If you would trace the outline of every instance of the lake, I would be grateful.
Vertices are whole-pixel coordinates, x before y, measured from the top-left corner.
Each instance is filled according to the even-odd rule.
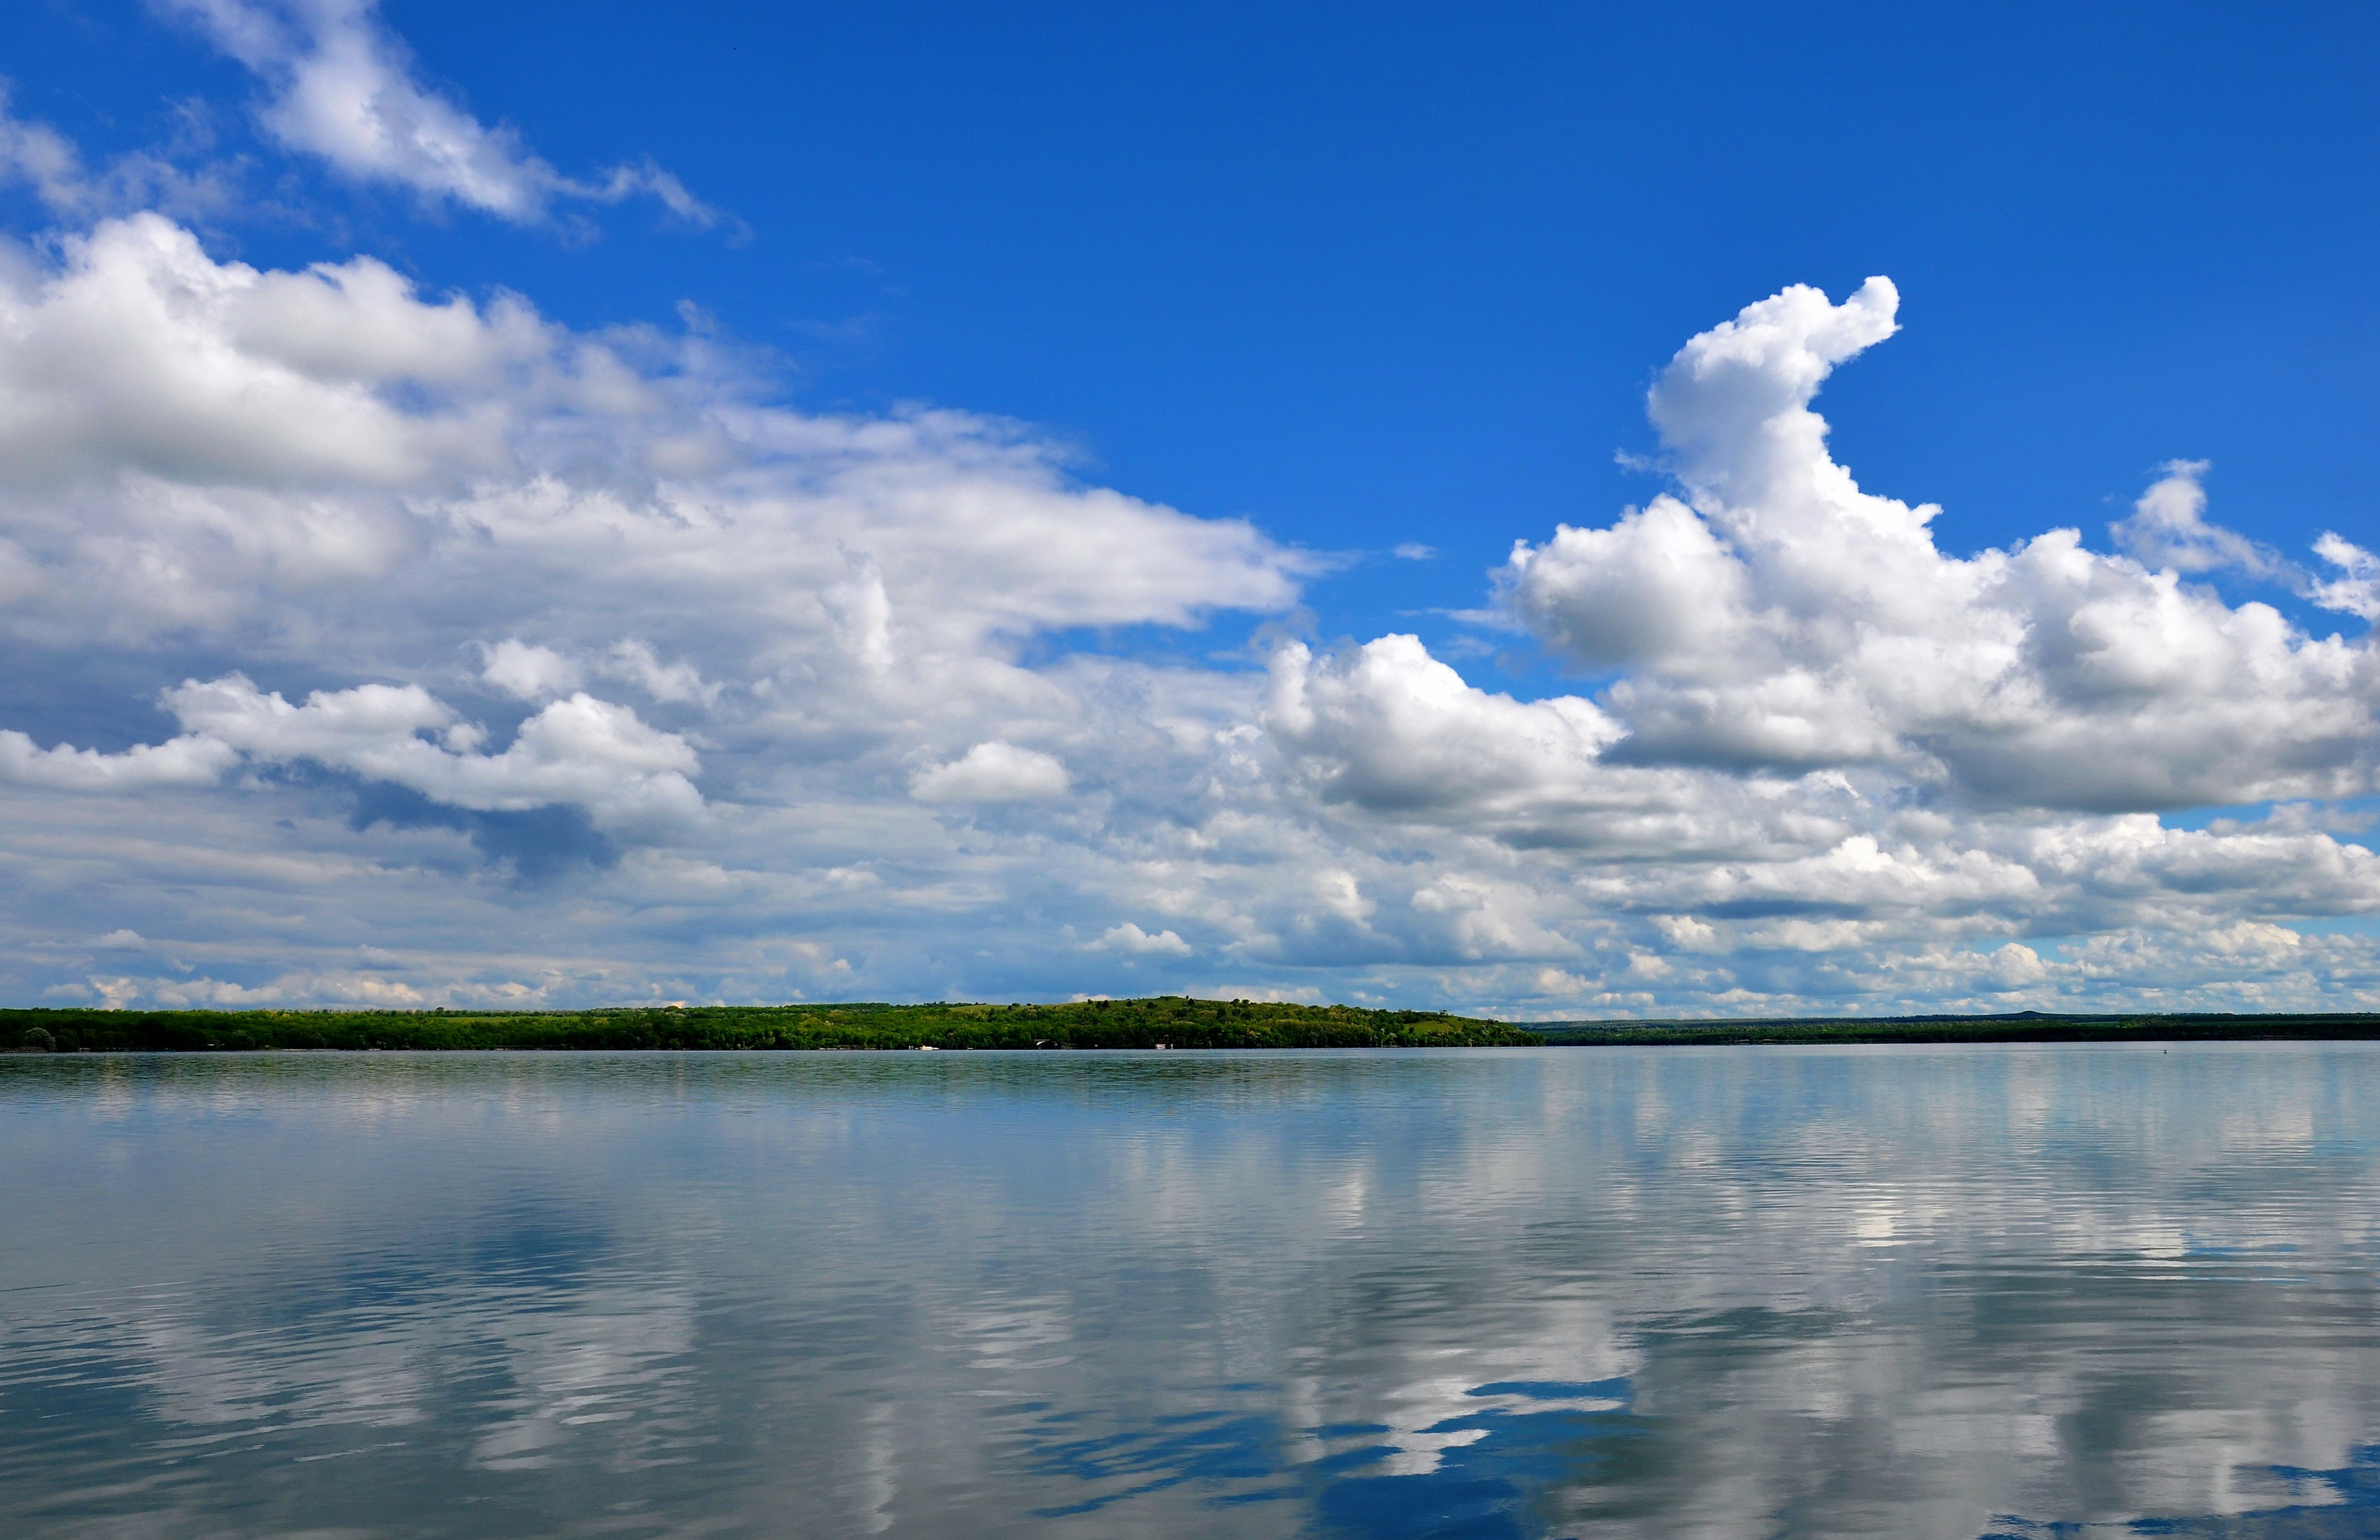
[[[2356,1044],[1162,1053],[62,1055],[0,1058],[0,1534],[15,1536],[1771,1536],[2380,1535],[2380,1051]]]

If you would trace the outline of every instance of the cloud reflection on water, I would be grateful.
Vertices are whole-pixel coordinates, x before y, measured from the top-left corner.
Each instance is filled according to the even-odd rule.
[[[9,1251],[0,1304],[0,1522],[35,1536],[346,1531],[385,1534],[863,1533],[902,1535],[2025,1535],[2152,1520],[2167,1533],[2275,1536],[2368,1531],[2380,1410],[2379,1053],[2358,1046],[2127,1049],[1589,1051],[1438,1055],[412,1057],[6,1061],[0,1073]]]

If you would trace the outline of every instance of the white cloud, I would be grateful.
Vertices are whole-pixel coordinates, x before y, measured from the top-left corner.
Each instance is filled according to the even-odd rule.
[[[0,178],[29,185],[47,206],[61,210],[78,209],[90,197],[79,149],[48,125],[18,119],[9,113],[8,90],[0,82]]]
[[[298,707],[235,674],[204,684],[188,682],[165,693],[164,702],[188,731],[268,762],[305,759],[408,788],[443,804],[480,811],[518,811],[562,803],[585,807],[605,827],[681,825],[699,816],[702,803],[689,778],[699,770],[698,758],[683,738],[645,725],[631,709],[578,693],[549,704],[521,724],[510,747],[496,755],[454,751],[421,735],[455,725],[455,713],[418,686],[363,685],[339,692],[315,692]]]
[[[477,604],[499,618],[575,582],[582,599],[551,617],[539,644],[670,700],[709,695],[710,661],[642,653],[689,629],[737,638],[740,673],[773,633],[785,663],[808,636],[833,629],[871,670],[928,667],[949,649],[1055,626],[1193,623],[1216,608],[1282,608],[1308,564],[1238,521],[1203,521],[1067,479],[1054,454],[1011,425],[940,411],[887,419],[812,418],[751,405],[738,366],[698,337],[567,334],[509,297],[424,302],[401,277],[369,258],[288,273],[213,261],[180,226],[142,215],[68,241],[61,268],[0,286],[0,500],[10,501],[0,576],[26,592],[12,619],[53,633],[214,631],[320,604],[332,634],[353,633],[358,598],[383,613]]]
[[[715,704],[722,686],[705,681],[697,666],[686,660],[664,663],[650,644],[635,637],[617,642],[603,657],[598,670],[607,677],[633,683],[658,702]]]
[[[1686,860],[1796,848],[1801,839],[1841,835],[1840,793],[1831,782],[1789,804],[1730,777],[1612,762],[1609,751],[1623,743],[1625,726],[1589,700],[1570,695],[1526,702],[1473,687],[1410,636],[1389,636],[1342,656],[1318,658],[1300,643],[1277,650],[1262,719],[1292,777],[1329,805],[1402,824],[1428,824],[1495,836],[1516,844]]]
[[[311,530],[225,531],[255,541],[312,539],[371,542],[375,519],[350,501],[358,491],[427,487],[506,465],[505,414],[490,391],[514,368],[552,367],[553,335],[516,301],[499,300],[483,311],[464,299],[424,305],[397,273],[369,259],[287,273],[211,261],[188,231],[153,213],[111,222],[67,243],[64,268],[0,284],[0,452],[7,459],[0,485],[53,489],[79,477],[145,478],[164,519],[203,520],[199,498],[234,489],[317,488],[346,495],[285,509],[285,519],[313,515]],[[253,504],[219,513],[225,525],[252,523]]]
[[[2104,810],[2360,794],[2374,783],[2367,648],[2303,636],[2268,604],[2230,605],[2178,576],[2224,565],[2278,575],[2278,558],[2204,520],[2199,466],[2176,461],[2117,532],[2143,562],[2088,552],[2070,528],[1961,559],[1937,551],[1927,527],[1936,511],[1864,492],[1825,451],[1826,426],[1807,404],[1832,367],[1892,333],[1897,294],[1878,278],[1838,307],[1812,289],[1792,288],[1689,343],[1654,386],[1651,411],[1674,454],[1684,498],[1665,498],[1604,529],[1562,529],[1544,546],[1519,545],[1501,577],[1511,612],[1555,649],[1586,669],[1628,668],[1600,703],[1626,728],[1625,759],[1737,770],[1871,765],[1980,803]]]
[[[0,729],[0,778],[18,784],[77,791],[110,792],[215,784],[238,759],[237,752],[223,742],[204,737],[179,737],[157,746],[142,745],[115,755],[62,746],[40,749],[25,733]]]
[[[705,681],[697,666],[686,661],[664,663],[650,644],[637,638],[623,639],[587,666],[554,650],[510,637],[493,644],[480,644],[481,680],[521,700],[538,701],[577,691],[588,672],[636,685],[658,702],[714,705],[722,686]]]
[[[1104,950],[1133,955],[1158,955],[1185,957],[1193,954],[1193,948],[1172,929],[1163,929],[1153,934],[1146,932],[1135,923],[1125,922],[1107,929],[1098,940],[1087,944],[1091,950]]]
[[[2341,571],[2341,577],[2311,586],[2309,597],[2321,607],[2353,614],[2368,622],[2380,620],[2380,559],[2332,532],[2326,531],[2315,541],[2314,552],[2326,563]]]
[[[508,126],[491,127],[418,80],[403,42],[379,21],[376,0],[166,0],[226,54],[261,77],[273,94],[261,115],[265,129],[288,148],[320,156],[349,178],[403,185],[429,199],[452,200],[518,224],[542,220],[557,201],[615,203],[634,196],[652,196],[679,218],[706,228],[721,217],[649,159],[615,166],[590,180],[568,178],[530,151]]]
[[[1526,704],[1474,689],[1448,666],[1430,659],[1416,637],[1389,636],[1366,644],[1346,658],[1318,660],[1302,644],[1288,644],[1275,654],[1266,721],[1275,737],[1303,756],[1324,797],[1381,810],[1421,809],[1450,804],[1474,806],[1584,790],[1602,749],[1621,735],[1619,727],[1593,704],[1573,697]]]
[[[2109,527],[2117,544],[2147,567],[2195,574],[2231,566],[2255,575],[2276,575],[2286,568],[2278,554],[2234,532],[2204,522],[2206,497],[2202,481],[2209,467],[2204,461],[2173,461],[2161,467],[2165,474],[2137,500],[2132,515]]]
[[[164,702],[187,730],[182,737],[111,755],[63,746],[41,751],[21,732],[0,732],[0,776],[21,784],[121,793],[213,783],[243,758],[268,764],[304,760],[413,790],[439,803],[465,809],[512,812],[561,804],[584,807],[606,829],[664,830],[699,819],[703,805],[689,778],[699,770],[699,760],[684,739],[643,724],[633,710],[580,693],[550,704],[524,722],[504,752],[489,756],[449,746],[476,744],[479,731],[461,732],[455,712],[418,685],[369,685],[336,692],[314,692],[298,707],[236,673],[210,682],[188,681],[164,693]]]
[[[977,744],[957,760],[921,770],[910,780],[910,794],[921,802],[992,803],[1050,800],[1064,796],[1070,789],[1070,775],[1062,761],[1045,753],[996,740]]]
[[[1434,560],[1439,553],[1434,547],[1421,542],[1407,541],[1399,543],[1392,548],[1391,553],[1395,558],[1407,561],[1423,562]]]
[[[552,649],[509,637],[485,648],[480,678],[506,693],[522,700],[536,701],[576,691],[583,679],[577,665]]]
[[[1690,673],[1736,641],[1746,622],[1742,612],[1749,578],[1742,564],[1702,518],[1675,498],[1663,496],[1643,510],[1632,510],[1609,529],[1560,528],[1541,551],[1518,541],[1506,572],[1513,609],[1529,627],[1570,658],[1590,668],[1658,661]]]

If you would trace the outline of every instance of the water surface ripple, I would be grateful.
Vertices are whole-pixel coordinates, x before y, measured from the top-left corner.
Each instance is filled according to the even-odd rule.
[[[2364,1044],[1249,1053],[18,1056],[0,1061],[0,1529],[11,1536],[1684,1536],[2375,1535],[2380,1526],[2380,1053]]]

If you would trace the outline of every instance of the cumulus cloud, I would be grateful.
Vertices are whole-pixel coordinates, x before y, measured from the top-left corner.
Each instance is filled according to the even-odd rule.
[[[2071,528],[1962,558],[1939,552],[1927,527],[1937,510],[1864,492],[1826,450],[1826,425],[1808,405],[1831,369],[1893,333],[1897,293],[1875,278],[1838,307],[1810,288],[1791,288],[1688,343],[1653,387],[1650,410],[1674,456],[1681,491],[1600,529],[1561,529],[1542,546],[1521,542],[1500,577],[1512,614],[1582,669],[1627,669],[1601,702],[1627,729],[1619,756],[1638,764],[1705,765],[1738,772],[1872,766],[1977,803],[2102,811],[2363,794],[2374,782],[2372,675],[2368,647],[2303,635],[2267,603],[2231,604],[2182,576],[2226,566],[2273,576],[2283,569],[2277,555],[2204,519],[2203,465],[2176,461],[2115,531],[2130,556],[2092,553]]]
[[[428,298],[370,258],[281,273],[212,260],[186,228],[143,214],[67,241],[59,268],[0,285],[0,498],[12,502],[0,570],[55,601],[12,612],[19,628],[220,631],[261,613],[322,602],[352,622],[351,584],[377,585],[389,610],[478,603],[492,616],[577,581],[585,585],[537,644],[673,700],[709,695],[700,665],[664,658],[668,636],[693,625],[751,638],[832,631],[854,659],[878,673],[997,634],[1025,636],[1050,626],[1193,623],[1218,608],[1281,609],[1310,564],[1241,522],[1201,520],[1067,479],[1062,457],[1013,425],[945,411],[880,419],[807,417],[749,403],[740,368],[698,337],[566,333],[513,297]],[[587,635],[606,615],[657,619],[638,637]]]
[[[203,737],[180,737],[160,745],[140,745],[120,753],[106,754],[63,745],[42,750],[22,732],[0,729],[0,778],[18,784],[79,791],[135,791],[162,787],[212,785],[239,760],[237,751],[221,741]]]
[[[188,683],[165,693],[164,702],[188,731],[268,762],[305,759],[414,790],[440,803],[480,811],[518,811],[556,804],[579,805],[608,825],[676,824],[700,813],[701,802],[688,777],[699,770],[698,758],[684,739],[644,724],[632,709],[577,693],[543,708],[521,724],[511,746],[499,755],[457,751],[422,734],[440,730],[459,745],[477,743],[477,729],[452,737],[457,715],[419,686],[364,685],[338,692],[313,692],[300,707],[235,674],[207,683]]]
[[[542,221],[558,201],[615,203],[635,196],[650,196],[686,223],[708,228],[721,217],[650,159],[616,165],[589,180],[567,177],[528,148],[514,128],[487,126],[455,103],[420,83],[403,42],[379,21],[376,0],[168,0],[169,6],[197,26],[218,48],[259,76],[273,94],[261,117],[266,131],[291,149],[320,156],[346,177],[401,185],[433,201],[449,200],[517,224]]]
[[[1325,800],[1352,802],[1371,810],[1422,812],[1445,806],[1475,810],[1551,798],[1592,796],[1602,750],[1621,736],[1620,727],[1590,702],[1572,696],[1528,703],[1472,688],[1452,668],[1429,657],[1418,637],[1399,635],[1381,637],[1342,657],[1318,659],[1304,644],[1290,643],[1274,653],[1265,721],[1275,739],[1289,748]]]
[[[513,370],[554,367],[552,334],[518,302],[502,298],[483,309],[460,298],[424,304],[402,277],[369,258],[299,273],[269,273],[209,259],[191,232],[156,214],[138,214],[67,240],[60,270],[0,280],[0,453],[7,463],[0,485],[47,489],[94,475],[117,487],[135,477],[180,520],[203,519],[201,495],[308,486],[346,495],[287,510],[309,527],[286,531],[299,540],[372,540],[369,516],[348,505],[357,491],[423,487],[505,466],[504,414],[489,388]],[[217,504],[217,518],[236,539],[266,510]]]
[[[1065,766],[1056,757],[997,740],[977,744],[957,760],[919,770],[910,781],[910,794],[921,802],[992,803],[1051,800],[1067,794],[1071,781]]]
[[[1090,949],[1114,952],[1135,956],[1156,955],[1184,957],[1191,955],[1194,949],[1172,929],[1162,929],[1153,934],[1144,931],[1136,923],[1125,922],[1107,929],[1098,940],[1087,944]]]
[[[518,699],[535,701],[577,690],[582,675],[577,665],[552,649],[509,637],[485,648],[480,678]]]
[[[1009,857],[993,852],[971,874],[929,807],[1066,802],[1076,755],[1139,757],[1133,820],[1192,795],[1204,739],[1245,714],[1245,678],[1026,651],[1077,626],[1204,625],[1220,613],[1286,609],[1314,563],[1241,521],[1202,519],[1074,479],[1065,453],[1017,424],[929,408],[882,418],[808,416],[766,404],[743,359],[703,334],[567,332],[512,296],[427,296],[369,258],[282,273],[214,259],[187,228],[148,214],[98,222],[0,288],[0,647],[26,678],[82,657],[155,685],[90,704],[128,751],[95,752],[86,731],[20,716],[0,760],[0,807],[58,871],[105,849],[136,895],[135,868],[224,886],[224,903],[177,922],[134,898],[125,912],[202,958],[193,929],[223,925],[229,959],[249,887],[304,868],[322,892],[370,887],[379,931],[394,928],[386,861],[419,873],[413,988],[431,1000],[520,986],[535,1000],[615,993],[633,932],[574,931],[616,960],[519,958],[522,916],[486,912],[434,875],[580,838],[540,810],[574,809],[629,849],[572,880],[639,883],[632,906],[728,907],[798,932],[814,903],[882,935],[879,969],[924,964],[925,919],[996,903]],[[311,800],[305,779],[260,780],[237,770],[310,763],[502,824],[455,825]],[[840,948],[735,942],[776,991],[854,986]],[[40,797],[140,783],[103,818],[51,817]],[[148,720],[152,690],[187,673],[209,683],[166,693],[185,734],[162,744]],[[448,703],[458,689],[528,717],[485,732]],[[349,977],[346,958],[306,961],[308,976]],[[303,682],[285,697],[240,681],[269,676]],[[719,992],[676,979],[671,999]]]
[[[470,810],[516,812],[559,804],[583,807],[603,827],[650,830],[698,819],[703,804],[691,781],[700,762],[684,739],[645,725],[631,709],[578,693],[551,704],[524,721],[502,754],[472,753],[484,733],[418,685],[367,685],[338,692],[314,692],[298,706],[235,673],[204,683],[190,680],[164,693],[164,703],[185,727],[184,736],[109,755],[66,746],[38,750],[21,732],[0,733],[0,776],[22,784],[125,792],[212,783],[244,758],[264,764],[306,761],[412,790],[437,803]]]
[[[1664,496],[1602,530],[1561,527],[1542,550],[1517,541],[1508,570],[1512,606],[1524,624],[1571,659],[1590,669],[1654,661],[1691,673],[1735,638],[1742,625],[1748,576],[1742,564],[1704,519],[1677,499]]]
[[[1589,690],[1527,701],[1476,687],[1408,636],[1319,653],[1299,643],[1277,650],[1262,720],[1289,783],[1307,789],[1335,838],[1368,852],[1350,875],[1368,895],[1365,937],[1400,957],[1561,959],[1505,984],[1593,1009],[1643,1012],[1663,999],[1782,1009],[1869,995],[2049,1001],[2106,978],[2057,937],[2130,935],[2171,958],[2190,928],[2267,924],[2246,916],[2368,914],[2380,903],[2380,860],[2298,814],[2194,831],[2167,827],[2155,814],[2169,807],[2367,795],[2374,790],[2371,644],[2303,634],[2266,603],[2230,604],[2183,576],[2223,568],[2298,587],[2295,567],[2206,519],[2202,464],[2173,462],[2115,531],[2124,554],[2095,554],[2070,529],[1963,559],[1938,551],[1927,528],[1936,510],[1866,493],[1830,458],[1812,399],[1831,369],[1892,333],[1898,295],[1875,279],[1839,307],[1813,289],[1791,289],[1689,343],[1650,393],[1678,489],[1606,526],[1520,543],[1498,578],[1504,611],[1579,671]],[[1501,875],[1504,940],[1390,922],[1404,912],[1377,900],[1403,889],[1415,916],[1449,914]],[[2356,610],[2372,558],[2332,535],[2316,551],[2343,575],[2317,600]]]

